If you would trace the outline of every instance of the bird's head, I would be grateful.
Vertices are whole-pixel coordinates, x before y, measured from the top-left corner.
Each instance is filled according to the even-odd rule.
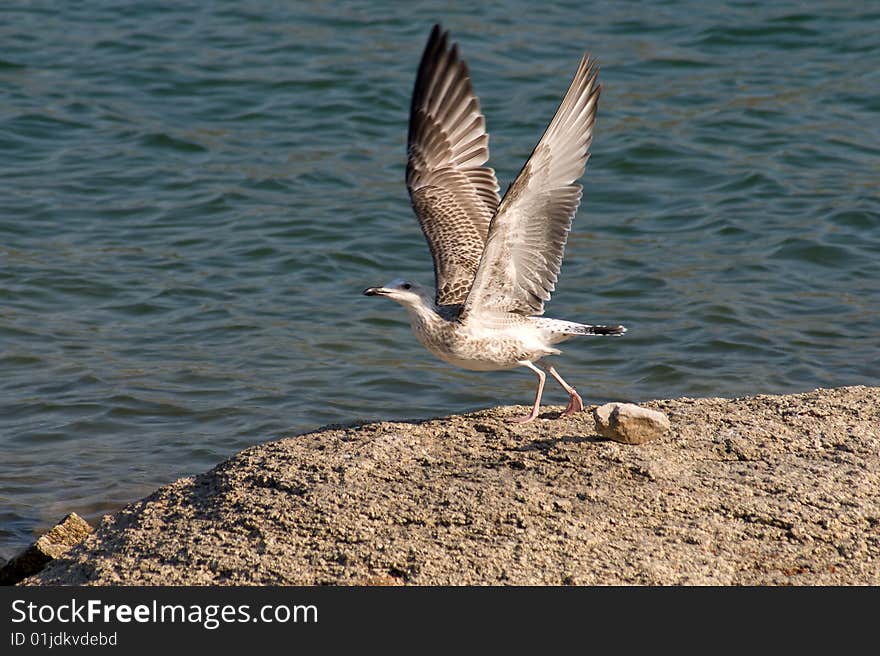
[[[413,307],[422,305],[433,306],[433,291],[426,288],[412,281],[398,279],[392,281],[381,287],[371,287],[364,290],[363,294],[369,296],[385,296],[405,306]]]

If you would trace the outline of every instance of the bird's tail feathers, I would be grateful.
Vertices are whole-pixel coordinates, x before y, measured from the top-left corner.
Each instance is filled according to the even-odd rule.
[[[591,325],[571,323],[571,332],[567,334],[578,335],[601,335],[620,336],[628,330],[622,325],[609,326],[603,325]]]

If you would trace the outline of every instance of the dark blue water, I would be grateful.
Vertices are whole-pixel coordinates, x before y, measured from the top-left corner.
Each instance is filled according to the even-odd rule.
[[[585,192],[549,316],[630,327],[624,339],[570,341],[556,365],[588,402],[682,396],[794,392],[821,386],[877,383],[880,357],[880,9],[872,3],[741,2],[708,9],[702,2],[457,3],[305,3],[5,3],[0,18],[0,555],[9,556],[50,523],[72,509],[92,520],[182,475],[200,472],[246,446],[333,422],[430,416],[532,400],[534,381],[530,372],[474,373],[454,370],[421,350],[397,305],[359,295],[363,288],[403,275],[430,284],[432,267],[402,184],[407,111],[416,65],[432,22],[442,20],[462,46],[492,134],[492,161],[503,187],[516,175],[554,111],[585,49],[599,57],[604,88]],[[563,404],[565,394],[548,386],[547,402]]]

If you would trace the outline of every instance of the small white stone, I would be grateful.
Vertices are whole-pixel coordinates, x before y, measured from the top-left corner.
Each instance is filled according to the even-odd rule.
[[[609,403],[593,409],[593,415],[596,425],[597,432],[602,436],[615,441],[628,444],[641,444],[662,436],[670,430],[670,423],[666,415],[661,412],[627,403]]]

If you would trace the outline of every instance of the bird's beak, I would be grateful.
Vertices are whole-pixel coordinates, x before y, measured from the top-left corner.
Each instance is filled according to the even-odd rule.
[[[372,287],[364,290],[363,294],[367,296],[384,295],[390,294],[391,290],[381,287]]]

